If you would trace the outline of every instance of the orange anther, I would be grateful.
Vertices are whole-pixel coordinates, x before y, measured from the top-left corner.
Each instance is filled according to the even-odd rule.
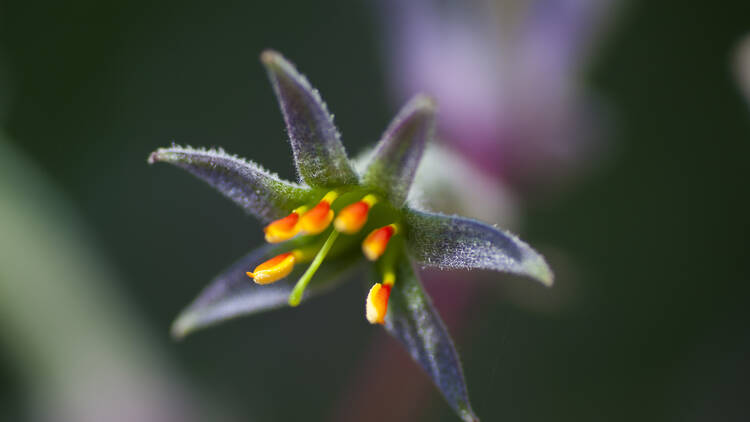
[[[388,284],[375,283],[369,291],[366,301],[366,319],[372,324],[384,324],[387,311],[387,307],[392,285]]]
[[[378,201],[373,195],[367,195],[361,200],[345,207],[338,214],[334,223],[334,227],[340,232],[348,234],[355,234],[363,227],[366,222],[370,208]]]
[[[338,195],[334,190],[325,195],[317,205],[302,215],[299,222],[299,227],[302,232],[313,235],[318,234],[325,230],[330,224],[334,216],[334,212],[330,208],[332,203]]]
[[[278,255],[262,263],[255,268],[253,272],[245,272],[249,277],[253,279],[256,284],[268,284],[279,280],[290,274],[293,269],[296,259],[294,251]]]
[[[396,231],[396,226],[392,224],[374,230],[366,237],[362,244],[362,251],[369,261],[375,261],[382,256],[386,249],[389,241],[392,236]]]
[[[264,228],[265,236],[266,241],[270,243],[277,243],[285,241],[295,236],[299,232],[299,228],[297,224],[299,220],[299,213],[295,211],[287,216],[272,222]]]
[[[300,226],[301,230],[307,234],[317,234],[325,230],[333,219],[334,213],[330,208],[330,204],[325,201],[320,201],[317,205],[307,212],[301,217]]]

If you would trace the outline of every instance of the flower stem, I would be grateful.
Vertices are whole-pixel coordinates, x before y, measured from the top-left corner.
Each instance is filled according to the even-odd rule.
[[[305,289],[311,280],[313,276],[322,263],[328,253],[332,247],[339,234],[338,230],[333,230],[317,254],[308,268],[298,281],[290,295],[288,302],[290,306],[297,306],[301,301]]]

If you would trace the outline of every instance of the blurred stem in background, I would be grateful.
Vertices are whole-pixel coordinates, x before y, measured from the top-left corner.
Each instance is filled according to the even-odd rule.
[[[209,420],[205,403],[185,387],[185,383],[146,332],[137,312],[128,305],[116,287],[116,278],[88,238],[86,227],[63,196],[28,159],[20,154],[0,131],[0,280],[0,340],[30,396],[30,419],[39,421],[114,422],[137,421],[155,422],[221,420],[215,412]]]

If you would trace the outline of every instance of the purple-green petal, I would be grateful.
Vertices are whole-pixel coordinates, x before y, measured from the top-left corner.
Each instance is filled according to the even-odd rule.
[[[285,251],[283,245],[264,245],[241,258],[215,278],[211,282],[186,309],[182,311],[172,325],[172,335],[179,339],[197,330],[239,317],[249,315],[287,306],[289,296],[297,279],[306,266],[302,265],[282,280],[266,285],[257,285],[245,274],[259,264],[272,257]],[[357,267],[359,260],[341,258],[327,262],[319,271],[305,292],[304,300],[326,291],[344,281]]]
[[[363,184],[377,190],[388,198],[394,205],[399,206],[405,202],[424,151],[427,141],[432,138],[434,132],[436,105],[432,99],[423,95],[418,95],[405,105],[391,123],[376,147],[363,175]]]
[[[265,170],[256,164],[228,154],[221,150],[209,150],[175,146],[168,148],[161,148],[151,154],[148,159],[148,163],[166,162],[181,168],[206,182],[237,204],[250,214],[255,216],[264,223],[287,215],[300,204],[312,200],[314,194],[308,189],[283,180]]]
[[[551,270],[544,258],[527,244],[514,235],[478,221],[462,217],[423,212],[410,209],[405,211],[404,217],[408,228],[407,237],[408,249],[413,258],[423,266],[459,269],[483,269],[514,273],[527,276],[539,281],[548,286],[552,285],[554,278]]]
[[[385,329],[401,342],[413,358],[427,373],[441,392],[449,404],[465,422],[479,422],[470,405],[468,394],[459,358],[449,334],[437,312],[423,289],[408,257],[403,256],[397,266],[396,282],[389,298]]]
[[[298,72],[295,67],[280,54],[274,51],[266,50],[261,54],[261,60],[266,68],[282,111],[288,132],[298,173],[301,180],[313,187],[338,187],[344,185],[352,185],[358,183],[358,177],[350,163],[331,115],[317,90],[312,87],[305,77]]]

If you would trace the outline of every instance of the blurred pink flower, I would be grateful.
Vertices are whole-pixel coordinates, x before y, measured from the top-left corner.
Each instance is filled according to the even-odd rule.
[[[734,69],[736,78],[740,88],[748,103],[750,103],[750,34],[744,36],[737,46],[736,54],[734,60]]]
[[[493,223],[516,227],[519,219],[518,194],[561,187],[602,152],[605,111],[582,83],[582,75],[598,35],[616,0],[517,0],[513,1],[447,0],[378,0],[385,39],[384,48],[392,98],[397,104],[417,92],[425,92],[435,97],[439,106],[438,135],[444,146],[427,152],[415,181],[431,200],[428,205],[445,212],[458,212]],[[432,418],[426,377],[412,376],[416,370],[393,344],[379,340],[379,347],[366,358],[361,371],[355,374],[333,418],[338,421],[359,420],[413,421]],[[427,286],[452,333],[460,337],[470,331],[471,306],[482,291],[469,282],[453,287],[434,274],[426,274]],[[561,301],[570,301],[570,284],[564,279],[547,295],[506,284],[504,294],[510,301],[537,310],[559,309]],[[396,385],[386,382],[396,374],[402,381]],[[379,391],[379,401],[372,401],[372,391]],[[380,405],[383,401],[391,404],[386,408]]]
[[[615,0],[531,0],[514,2],[413,0],[408,2],[387,0],[382,2],[383,31],[386,37],[385,50],[394,101],[400,101],[416,92],[428,92],[436,98],[441,110],[439,131],[443,139],[467,154],[469,159],[485,171],[502,179],[517,189],[557,186],[574,174],[576,169],[602,146],[598,135],[603,115],[593,97],[582,87],[581,76],[602,25]]]

